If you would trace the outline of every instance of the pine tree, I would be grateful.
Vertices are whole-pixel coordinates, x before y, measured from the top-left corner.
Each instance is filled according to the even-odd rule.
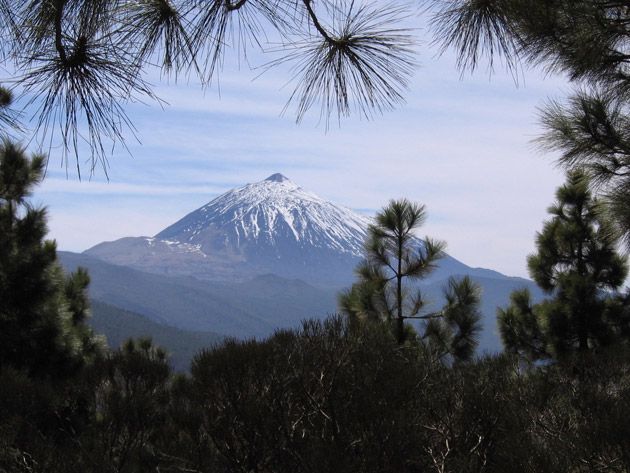
[[[433,313],[423,313],[426,303],[419,289],[413,295],[410,283],[426,277],[435,267],[437,260],[443,255],[444,243],[425,238],[422,242],[414,235],[414,230],[421,226],[426,219],[425,207],[404,199],[392,201],[376,215],[374,224],[370,225],[365,247],[366,257],[356,270],[359,280],[350,290],[340,296],[341,310],[352,319],[385,320],[391,322],[398,343],[402,345],[409,336],[410,328],[405,326],[405,320],[428,320],[424,338],[443,354],[449,353],[457,358],[464,359],[472,356],[476,343],[479,315],[478,310],[479,298],[478,289],[467,277],[460,281],[450,280],[445,295],[447,303],[443,310]]]
[[[532,360],[561,357],[568,353],[583,352],[627,338],[627,321],[624,322],[624,298],[615,294],[624,282],[628,269],[624,258],[616,252],[617,241],[604,216],[598,211],[597,204],[588,189],[589,183],[585,174],[577,171],[569,174],[566,184],[559,188],[556,194],[557,201],[549,210],[552,218],[544,224],[543,230],[537,235],[537,252],[528,257],[528,265],[531,278],[552,297],[538,304],[532,304],[528,290],[517,291],[511,295],[511,306],[498,310],[499,327],[505,347],[509,351],[519,353]]]
[[[82,269],[66,277],[57,261],[55,242],[43,240],[47,232],[45,209],[32,207],[27,200],[33,188],[43,177],[45,162],[44,156],[40,155],[27,159],[24,149],[5,139],[0,146],[0,368],[10,367],[28,372],[31,376],[65,376],[72,373],[89,357],[98,352],[99,343],[84,322],[88,314],[88,303],[86,290],[89,280],[87,273]]]

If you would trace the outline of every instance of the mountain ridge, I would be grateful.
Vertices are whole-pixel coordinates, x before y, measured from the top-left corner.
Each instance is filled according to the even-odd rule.
[[[241,338],[269,336],[278,328],[290,328],[303,319],[318,317],[322,318],[336,310],[336,291],[316,288],[300,280],[290,280],[274,275],[270,277],[258,276],[246,282],[207,282],[190,277],[176,276],[148,273],[129,267],[112,264],[84,254],[59,251],[58,256],[65,270],[74,271],[79,267],[87,268],[91,279],[89,294],[90,298],[146,317],[155,322],[190,331],[211,331],[223,336],[237,336]]]

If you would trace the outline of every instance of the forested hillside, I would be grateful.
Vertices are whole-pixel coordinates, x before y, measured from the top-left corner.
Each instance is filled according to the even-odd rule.
[[[175,371],[182,372],[189,370],[191,361],[195,355],[203,349],[209,348],[221,342],[224,337],[212,332],[192,332],[153,322],[142,315],[112,306],[93,299],[90,304],[91,308],[91,316],[88,322],[94,331],[105,336],[109,347],[116,349],[122,346],[130,338],[151,338],[156,345],[161,347],[167,352],[169,364]]]

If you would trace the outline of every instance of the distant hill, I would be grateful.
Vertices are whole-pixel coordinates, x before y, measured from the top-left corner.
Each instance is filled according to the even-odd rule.
[[[342,288],[317,288],[298,280],[290,280],[274,275],[259,276],[247,282],[227,283],[201,281],[193,278],[173,277],[147,273],[123,266],[113,265],[83,254],[59,252],[60,260],[67,270],[75,270],[77,266],[87,267],[91,278],[90,297],[114,307],[138,314],[156,323],[175,327],[192,332],[212,332],[222,336],[232,336],[240,338],[268,336],[278,328],[298,327],[302,320],[310,318],[323,318],[336,311],[337,295]],[[483,332],[480,338],[480,350],[495,352],[501,348],[496,325],[496,307],[506,305],[512,290],[528,286],[536,299],[542,297],[540,290],[530,281],[518,278],[496,277],[490,271],[490,277],[473,276],[474,281],[482,287]],[[427,297],[437,308],[443,301],[442,293],[446,278],[426,280],[421,286]]]
[[[90,297],[116,307],[140,314],[156,322],[191,331],[210,331],[223,335],[241,337],[262,337],[272,334],[277,328],[298,326],[301,320],[309,318],[322,318],[336,311],[336,298],[337,290],[316,288],[298,280],[290,280],[273,275],[259,276],[249,281],[228,283],[202,281],[189,277],[172,277],[147,273],[123,266],[113,265],[86,255],[59,251],[58,255],[63,266],[71,272],[79,266],[88,268],[91,280],[89,291]]]
[[[130,338],[150,337],[155,344],[163,348],[168,352],[170,363],[176,371],[187,371],[194,355],[204,348],[208,348],[222,341],[224,337],[212,332],[192,332],[179,329],[154,322],[139,314],[115,307],[96,300],[91,301],[92,316],[88,321],[96,333],[105,335],[109,346],[113,349],[120,347],[124,341]]]

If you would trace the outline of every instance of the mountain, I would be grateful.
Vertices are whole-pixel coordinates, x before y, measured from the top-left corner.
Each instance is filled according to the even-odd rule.
[[[275,274],[285,278],[296,279],[320,286],[337,287],[349,285],[354,281],[354,269],[360,261],[370,219],[341,206],[331,203],[300,187],[279,172],[262,181],[228,191],[164,229],[153,237],[127,237],[111,242],[105,242],[88,249],[85,254],[115,264],[130,267],[152,273],[175,276],[188,276],[203,280],[220,281],[246,281],[257,275]],[[454,274],[465,274],[488,278],[506,278],[502,274],[488,269],[472,268],[447,255],[440,262],[438,269],[431,274],[428,281],[437,281]]]
[[[295,326],[306,317],[323,317],[335,310],[337,293],[355,281],[354,269],[362,257],[362,249],[370,219],[327,201],[300,187],[281,174],[274,174],[265,180],[228,191],[174,223],[152,237],[130,237],[97,245],[81,255],[93,278],[92,296],[115,306],[137,312],[154,320],[188,330],[210,330],[221,334],[242,337],[268,335],[274,328]],[[449,277],[471,276],[482,288],[483,326],[482,349],[496,352],[500,347],[496,326],[496,307],[507,305],[511,291],[525,287],[531,290],[535,299],[543,296],[532,282],[521,278],[511,278],[489,269],[472,268],[446,254],[440,261],[437,269],[420,282],[423,292],[439,304],[442,299],[442,289]],[[66,254],[65,260],[79,257]]]
[[[246,280],[254,275],[275,274],[325,286],[347,285],[353,278],[353,270],[361,256],[369,220],[348,209],[328,202],[298,186],[281,174],[275,174],[262,181],[229,191],[189,214],[152,237],[125,238],[100,244],[86,251],[87,254],[115,264],[128,266],[154,273],[173,275],[184,275],[209,280]]]

